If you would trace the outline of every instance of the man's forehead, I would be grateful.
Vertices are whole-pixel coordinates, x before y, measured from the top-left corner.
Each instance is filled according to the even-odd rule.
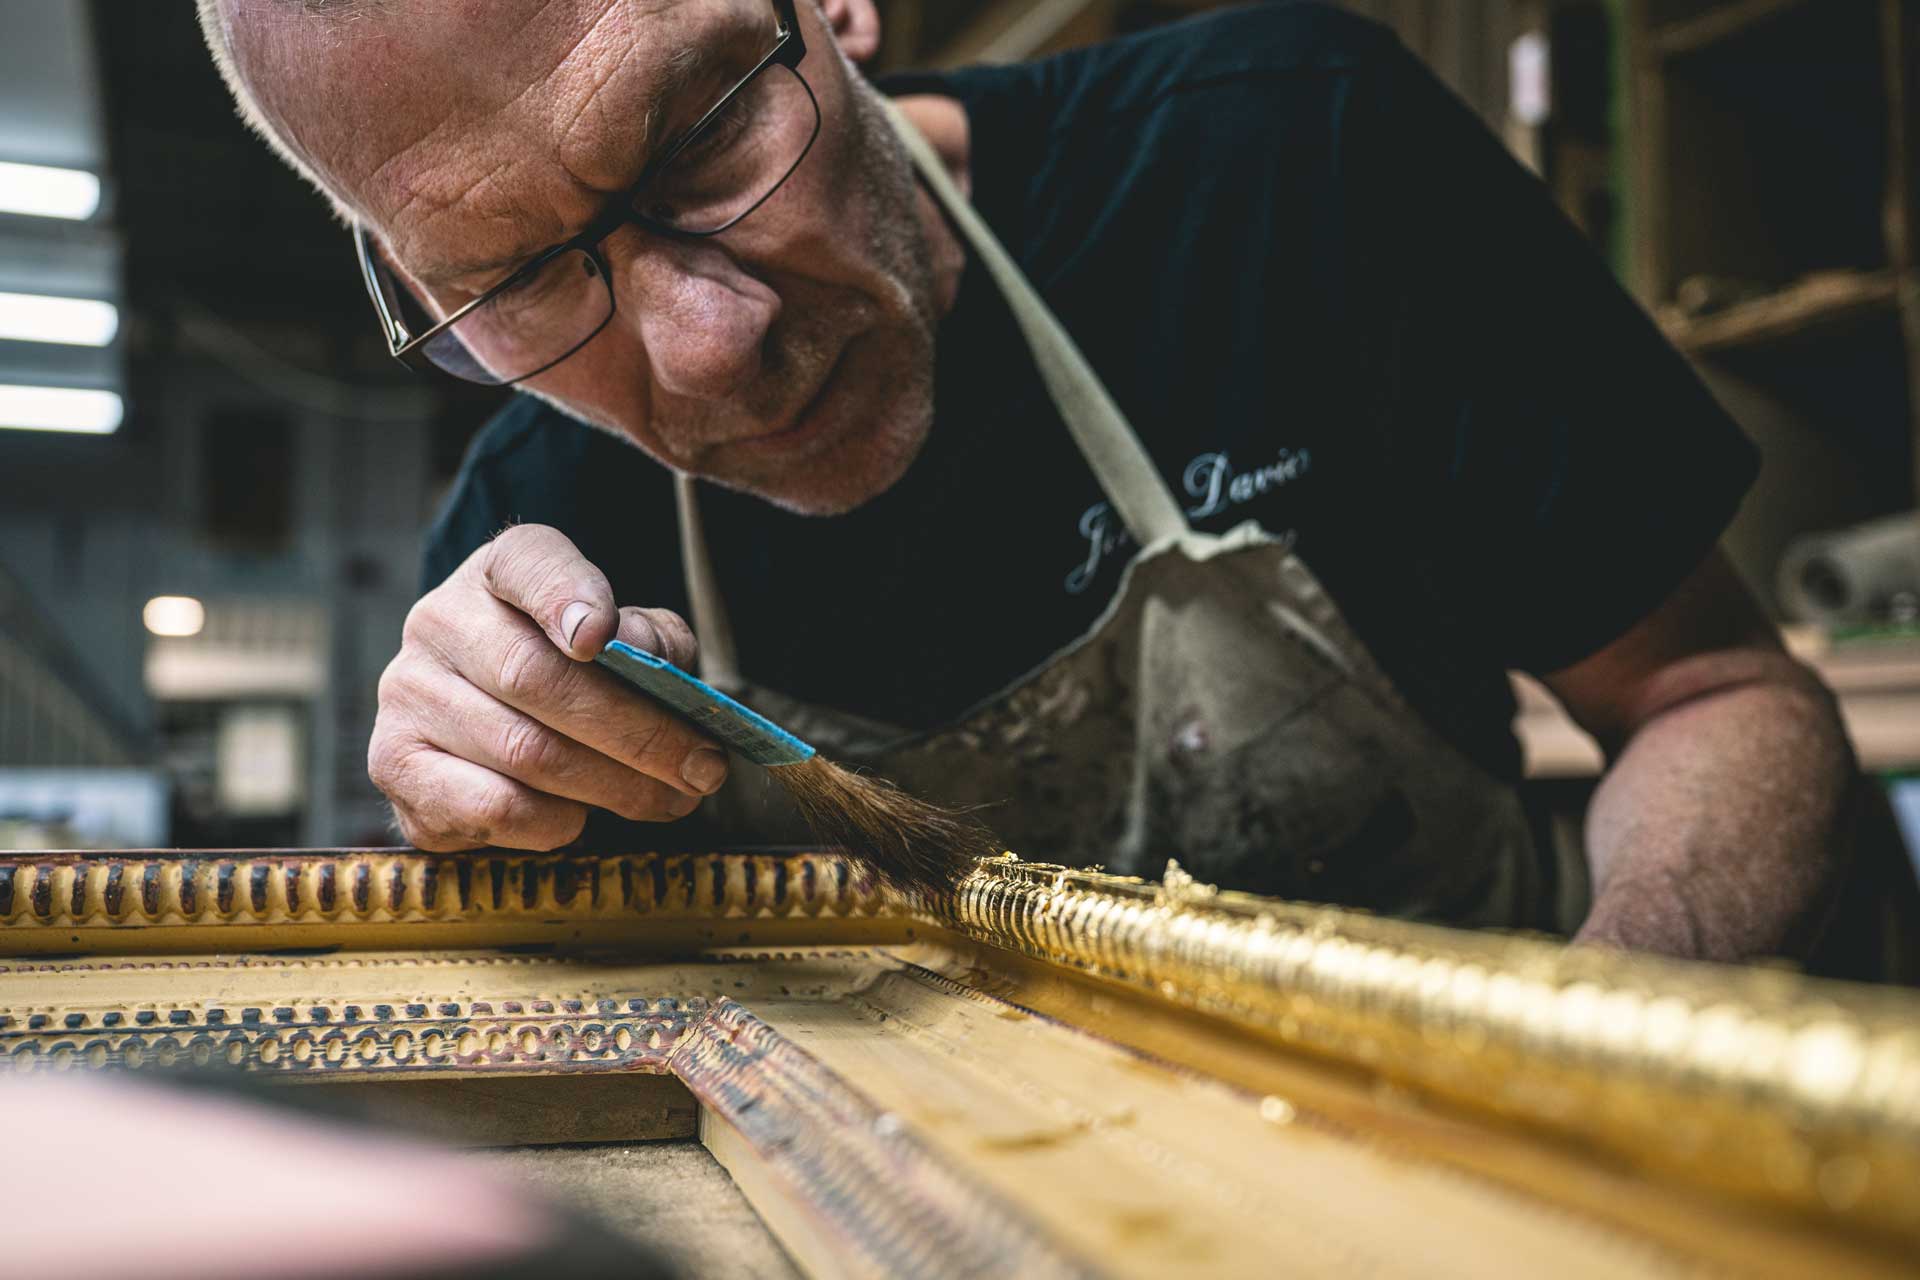
[[[582,199],[632,180],[631,166],[670,125],[668,105],[728,59],[723,52],[760,28],[770,37],[774,11],[769,0],[400,0],[353,20],[316,21],[281,0],[261,15],[257,0],[240,0],[235,16],[236,40],[257,40],[254,55],[241,54],[249,82],[270,118],[347,203],[425,268],[480,265],[550,241],[573,220],[563,189],[573,185]],[[471,244],[448,245],[437,229],[452,223]],[[248,34],[239,24],[256,16],[269,25]]]

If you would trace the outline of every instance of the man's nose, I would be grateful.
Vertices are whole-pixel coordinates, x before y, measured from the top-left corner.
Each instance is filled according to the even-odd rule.
[[[629,227],[606,241],[605,250],[618,303],[617,321],[628,325],[643,344],[656,387],[671,395],[702,400],[721,400],[736,396],[759,375],[766,338],[780,312],[780,297],[764,282],[746,272],[715,243],[663,240]]]

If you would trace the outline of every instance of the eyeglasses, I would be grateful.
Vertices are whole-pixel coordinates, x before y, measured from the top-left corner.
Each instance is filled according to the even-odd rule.
[[[644,170],[634,185],[579,235],[545,249],[473,300],[437,320],[398,282],[362,225],[353,230],[360,267],[392,355],[416,370],[434,367],[465,380],[492,386],[519,382],[549,370],[587,344],[611,319],[617,306],[602,241],[629,222],[668,238],[701,239],[727,232],[764,203],[797,169],[819,134],[819,104],[798,69],[806,50],[795,19],[794,0],[773,0],[775,45],[759,61],[741,67],[732,88]]]

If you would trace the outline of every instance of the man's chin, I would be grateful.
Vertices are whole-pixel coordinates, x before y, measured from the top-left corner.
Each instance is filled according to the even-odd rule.
[[[886,492],[902,478],[925,446],[930,428],[930,413],[924,412],[903,420],[898,415],[869,430],[855,431],[815,453],[779,466],[744,465],[729,459],[695,471],[702,479],[761,499],[790,512],[810,516],[845,515]]]

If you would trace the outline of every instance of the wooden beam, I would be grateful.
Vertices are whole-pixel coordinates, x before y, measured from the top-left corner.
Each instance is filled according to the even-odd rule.
[[[1006,63],[1024,60],[1049,50],[1066,30],[1098,10],[1111,8],[1111,0],[996,0],[957,37],[930,60],[934,67]]]
[[[1809,0],[1734,0],[1709,9],[1697,17],[1665,23],[1653,28],[1649,38],[1649,46],[1660,56],[1671,57],[1701,49],[1739,34],[1745,30],[1806,4]]]
[[[1898,282],[1891,271],[1823,271],[1780,290],[1697,317],[1676,315],[1662,316],[1662,326],[1674,344],[1687,353],[1697,355],[1763,347],[1842,330],[1869,318],[1894,316],[1899,295]]]

